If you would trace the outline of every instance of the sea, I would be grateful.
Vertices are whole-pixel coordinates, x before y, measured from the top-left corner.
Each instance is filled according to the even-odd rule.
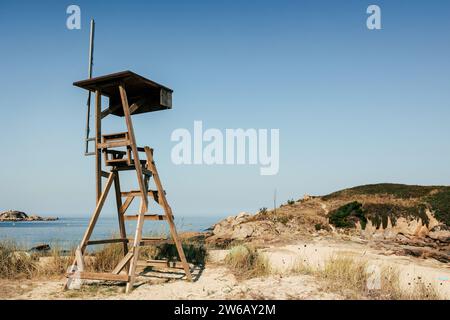
[[[25,249],[30,249],[35,246],[42,244],[48,244],[59,249],[69,250],[77,246],[82,238],[89,222],[89,218],[79,217],[77,218],[61,218],[55,221],[9,222],[0,222],[0,241],[12,241],[19,247]],[[175,224],[178,232],[197,231],[205,231],[224,217],[218,217],[209,216],[205,217],[176,217]],[[97,222],[90,240],[95,240],[115,238],[119,237],[118,221],[117,217],[100,217]],[[166,221],[145,221],[143,231],[143,236],[165,236],[169,234],[169,229]],[[137,221],[126,221],[127,238],[133,238]]]

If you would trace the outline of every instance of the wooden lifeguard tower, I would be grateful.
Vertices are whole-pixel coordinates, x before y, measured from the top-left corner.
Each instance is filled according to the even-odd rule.
[[[125,71],[75,82],[75,86],[85,89],[95,94],[95,147],[96,169],[96,206],[86,231],[76,252],[76,256],[72,270],[68,274],[67,284],[74,278],[79,279],[122,281],[127,283],[126,292],[132,290],[135,280],[140,246],[156,244],[163,242],[173,242],[177,249],[180,260],[177,264],[184,269],[187,279],[191,281],[192,277],[182,246],[175,227],[172,211],[167,201],[164,190],[153,159],[153,149],[146,147],[137,147],[131,115],[168,109],[172,107],[172,90],[130,71]],[[124,256],[111,273],[98,273],[86,272],[84,268],[84,256],[87,246],[108,243],[123,243]],[[90,240],[93,231],[96,223],[112,185],[115,189],[115,200],[117,208],[120,238],[100,240]],[[150,238],[142,238],[142,231],[145,220],[164,220],[168,223],[172,239]],[[111,115],[125,118],[127,132],[102,134],[102,119]],[[139,189],[125,192],[121,190],[119,174],[125,171],[135,171]],[[164,215],[146,214],[149,206],[149,197],[164,209]],[[127,238],[125,224],[126,220],[137,220],[136,229],[133,238]],[[130,215],[126,214],[128,208],[135,198],[140,198],[139,214]],[[102,111],[101,100],[102,96],[109,97],[109,106]],[[149,180],[153,178],[157,190],[149,190]],[[108,171],[102,170],[102,156],[106,167]],[[106,178],[106,185],[102,188],[102,178]],[[145,154],[142,161],[139,153]],[[164,265],[168,261],[161,261]]]

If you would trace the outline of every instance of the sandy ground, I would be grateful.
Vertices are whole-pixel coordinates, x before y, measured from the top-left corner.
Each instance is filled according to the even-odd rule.
[[[422,259],[409,256],[403,256],[391,255],[384,249],[371,248],[365,243],[361,243],[349,241],[332,241],[330,239],[297,243],[281,246],[268,248],[263,250],[268,257],[271,263],[271,267],[283,273],[299,263],[316,268],[322,267],[327,260],[333,257],[340,257],[344,256],[367,261],[369,266],[378,267],[381,277],[385,266],[399,271],[399,284],[401,289],[407,292],[410,292],[415,289],[415,285],[420,282],[428,286],[432,286],[439,295],[444,299],[450,299],[450,265],[438,261],[433,259]]]
[[[165,280],[160,283],[151,280],[139,286],[131,293],[127,295],[123,293],[124,286],[111,284],[98,284],[94,282],[84,285],[83,290],[62,291],[64,280],[25,281],[29,284],[14,285],[11,281],[8,285],[10,286],[9,293],[3,298],[10,299],[128,299],[136,300],[147,299],[162,299],[166,300],[177,299],[334,299],[343,299],[338,294],[322,292],[321,287],[313,277],[302,275],[289,276],[285,277],[277,275],[261,278],[239,281],[234,277],[226,267],[216,265],[212,265],[205,268],[195,282],[191,283],[181,280]],[[7,285],[4,281],[1,286]]]
[[[387,255],[385,250],[370,247],[366,244],[348,241],[333,241],[328,238],[314,241],[299,241],[287,244],[267,247],[261,250],[267,257],[274,272],[271,276],[239,281],[221,262],[227,254],[227,250],[214,250],[210,252],[209,261],[205,269],[194,271],[195,281],[191,283],[183,280],[183,273],[147,272],[138,278],[138,285],[132,293],[124,295],[124,285],[100,282],[91,282],[84,285],[81,290],[62,291],[64,279],[26,280],[20,281],[0,280],[0,298],[5,299],[344,299],[345,297],[337,293],[326,292],[322,281],[311,276],[290,273],[289,271],[300,262],[315,267],[322,266],[328,258],[343,255],[367,260],[371,264],[377,266],[392,266],[400,270],[400,284],[403,290],[412,290],[417,279],[433,286],[443,299],[450,299],[450,266],[432,259],[424,260],[419,258]]]

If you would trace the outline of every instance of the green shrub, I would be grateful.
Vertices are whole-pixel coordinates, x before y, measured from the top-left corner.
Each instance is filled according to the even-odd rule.
[[[364,229],[366,225],[367,221],[362,208],[362,204],[356,201],[346,204],[334,210],[329,213],[329,220],[331,224],[339,228],[350,228],[355,227],[355,222],[359,220],[363,229]]]
[[[279,214],[273,214],[275,215],[271,215],[270,220],[276,223],[278,222],[284,224],[282,225],[286,225],[292,218],[292,216],[291,215]]]
[[[409,185],[399,184],[383,183],[381,184],[374,184],[364,185],[338,191],[322,197],[323,201],[324,200],[334,199],[343,196],[370,195],[389,195],[401,199],[420,198],[425,196],[431,193],[432,191],[438,189],[447,188],[449,187],[435,186],[427,186]]]
[[[450,187],[446,187],[440,191],[428,196],[423,200],[431,206],[431,210],[435,211],[435,217],[440,221],[444,223],[448,226],[450,226]]]
[[[323,225],[320,223],[316,223],[315,226],[314,225],[316,231],[320,231],[320,230],[324,229]]]
[[[420,219],[426,226],[430,222],[425,210],[427,206],[424,204],[418,204],[411,206],[406,206],[398,205],[390,203],[368,203],[363,205],[363,210],[366,218],[372,221],[372,222],[378,229],[381,225],[385,228],[387,228],[389,218],[394,226],[398,218],[401,217],[413,219],[418,220]]]

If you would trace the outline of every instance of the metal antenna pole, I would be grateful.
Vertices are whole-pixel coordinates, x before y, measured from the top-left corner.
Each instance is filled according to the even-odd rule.
[[[276,214],[276,200],[277,194],[277,190],[275,187],[274,194],[274,214]]]
[[[89,136],[90,132],[90,128],[89,124],[90,120],[91,95],[91,91],[88,92],[87,107],[86,125],[85,146],[85,155],[87,156],[95,154],[95,152],[89,152],[89,141],[94,141],[95,138],[90,138]],[[94,19],[91,19],[90,26],[90,35],[89,56],[88,77],[92,78],[93,59],[94,47],[94,41],[95,23]]]

